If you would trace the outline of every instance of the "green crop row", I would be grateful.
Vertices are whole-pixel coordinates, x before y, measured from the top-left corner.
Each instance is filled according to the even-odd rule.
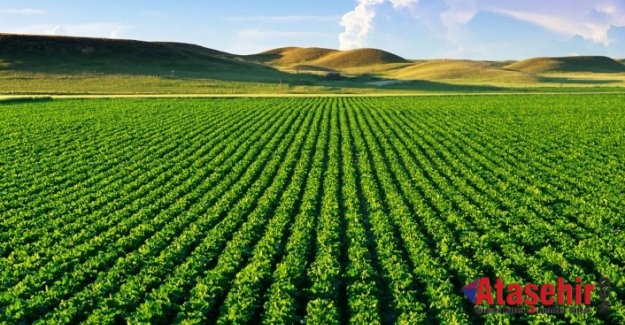
[[[185,99],[117,99],[61,100],[0,104],[0,323],[121,323],[310,324],[527,323],[625,323],[625,95],[503,95],[499,96]],[[591,313],[555,315],[503,314],[478,315],[462,291],[463,286],[482,276],[502,279],[508,283],[554,283],[559,276],[573,283],[576,276],[593,283],[605,275],[611,279],[610,313],[598,313],[599,293],[593,292]]]

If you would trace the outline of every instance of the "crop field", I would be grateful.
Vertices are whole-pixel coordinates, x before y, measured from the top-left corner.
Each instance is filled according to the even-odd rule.
[[[496,96],[124,99],[85,99],[0,102],[0,323],[214,323],[344,323],[365,324],[388,323],[604,323],[625,324],[625,95],[579,95],[502,95]],[[568,282],[596,283],[601,276],[610,278],[609,312],[598,312],[599,294],[594,290],[588,314],[478,314],[462,287],[481,277],[500,278],[506,283],[555,283],[560,276]]]

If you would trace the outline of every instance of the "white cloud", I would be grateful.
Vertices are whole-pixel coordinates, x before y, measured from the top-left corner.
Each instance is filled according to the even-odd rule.
[[[495,12],[520,20],[525,21],[558,33],[573,36],[579,35],[585,39],[606,44],[609,44],[608,33],[610,25],[608,24],[570,17],[560,16],[552,14],[535,13],[529,12],[514,11],[502,9],[497,9]]]
[[[468,1],[464,0],[464,1],[447,1],[449,9],[439,14],[440,19],[445,29],[445,33],[448,39],[454,46],[458,47],[462,40],[466,38],[465,35],[467,32],[464,26],[473,19],[477,12],[474,2],[470,0]]]
[[[598,0],[594,1],[568,0],[553,0],[549,1],[537,0],[516,1],[510,0],[443,0],[448,8],[445,12],[440,13],[441,19],[448,31],[464,26],[479,12],[491,12],[506,16],[538,26],[551,31],[571,37],[578,35],[587,40],[598,43],[609,44],[608,31],[611,25],[621,26],[625,24],[625,3],[621,0]],[[453,38],[454,31],[449,33]]]
[[[398,9],[406,7],[411,7],[417,4],[418,0],[390,0],[393,6],[393,8]]]
[[[342,50],[347,50],[364,47],[367,37],[373,30],[373,19],[375,19],[377,7],[385,3],[390,3],[394,9],[398,10],[405,9],[413,9],[419,0],[358,0],[356,7],[342,16],[339,24],[344,28],[343,32],[339,34],[339,48]]]
[[[344,31],[339,36],[340,50],[346,50],[363,47],[366,38],[372,29],[372,21],[376,14],[375,9],[376,6],[382,4],[386,0],[360,0],[357,6],[351,11],[343,15],[339,24],[344,27]]]
[[[9,8],[7,9],[0,9],[0,13],[14,15],[43,15],[47,14],[47,11],[41,9],[25,8]]]
[[[338,35],[340,48],[344,50],[368,46],[387,47],[386,43],[379,44],[381,34],[371,38],[372,44],[368,45],[369,37],[376,32],[375,18],[393,11],[410,14],[417,25],[413,31],[420,33],[426,30],[427,35],[421,35],[421,39],[427,39],[428,44],[425,48],[422,41],[414,39],[409,46],[425,53],[437,50],[438,56],[457,57],[476,57],[485,58],[503,55],[520,57],[530,55],[545,55],[545,52],[561,55],[571,52],[590,53],[617,53],[612,56],[622,57],[625,40],[620,28],[625,28],[625,0],[428,0],[355,0],[355,7],[341,18],[340,23],[344,30]],[[507,20],[513,19],[526,24],[512,24],[524,30],[536,30],[536,27],[548,31],[529,36],[527,46],[534,49],[513,49],[515,43],[503,37],[508,31],[499,29],[497,25],[492,25],[491,30],[487,29],[488,24]],[[410,31],[401,30],[401,34],[408,35]]]
[[[625,0],[522,0],[431,0],[427,1],[395,0],[382,0],[374,2],[378,5],[382,2],[391,3],[396,11],[409,11],[416,21],[429,30],[434,37],[439,38],[441,42],[451,47],[453,55],[463,55],[468,50],[478,47],[473,41],[472,30],[466,26],[480,13],[492,13],[525,22],[560,35],[570,39],[578,35],[582,40],[607,47],[614,41],[609,32],[611,27],[625,26]],[[347,14],[344,18],[360,18],[349,20],[354,22],[346,25],[340,39],[342,47],[361,47],[373,31],[373,21],[377,7],[368,1],[360,1],[355,9]],[[500,32],[493,30],[493,36]]]

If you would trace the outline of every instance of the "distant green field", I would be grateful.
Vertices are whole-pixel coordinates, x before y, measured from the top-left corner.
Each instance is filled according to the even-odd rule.
[[[322,80],[319,76],[303,75],[288,80],[276,78],[272,81],[243,81],[212,79],[208,78],[150,76],[115,74],[60,74],[9,72],[0,72],[0,96],[13,95],[144,95],[148,94],[161,95],[239,95],[342,94],[374,94],[385,95],[469,93],[519,93],[564,92],[568,93],[605,92],[614,92],[625,93],[625,78],[614,80],[600,74],[587,75],[555,74],[543,78],[545,82],[516,83],[512,84],[494,80],[451,79],[442,81],[416,80],[392,80],[358,77],[335,81]]]
[[[240,71],[241,81],[221,79],[220,75],[209,77],[179,76],[175,77],[122,74],[85,74],[6,72],[0,71],[0,95],[52,95],[75,94],[126,94],[130,95],[145,94],[252,94],[358,94],[385,93],[399,94],[412,93],[453,92],[499,92],[507,90],[499,87],[484,85],[468,85],[426,81],[394,81],[384,86],[377,86],[378,79],[353,78],[336,81],[326,81],[318,76],[310,75],[293,75],[283,79],[276,77],[269,81],[259,81],[245,80],[246,74]],[[623,91],[622,87],[594,89],[600,91]],[[571,91],[588,91],[588,89],[575,88]]]
[[[19,100],[0,102],[0,323],[148,323],[335,323],[551,323],[624,324],[625,316],[625,95],[564,95],[283,98]],[[462,292],[463,287],[479,277],[501,278],[507,283],[554,283],[559,276],[574,284],[576,276],[594,284],[602,275],[611,278],[610,313],[598,313],[598,294],[594,291],[589,314],[539,315],[476,314],[475,307]]]

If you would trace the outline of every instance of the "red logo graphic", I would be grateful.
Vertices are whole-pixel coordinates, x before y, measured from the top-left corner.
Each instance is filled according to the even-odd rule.
[[[583,283],[581,277],[575,277],[575,283],[567,283],[564,278],[559,277],[555,284],[548,283],[540,285],[534,283],[522,284],[514,283],[506,285],[501,278],[497,278],[493,286],[489,278],[483,277],[468,284],[462,289],[465,295],[477,306],[484,306],[493,307],[498,306],[504,309],[490,308],[476,309],[480,313],[496,313],[500,312],[511,313],[525,313],[533,314],[537,312],[554,313],[574,312],[585,313],[590,311],[592,293],[597,287],[600,300],[599,312],[608,312],[610,305],[608,299],[610,291],[610,280],[605,277],[598,280],[597,285],[589,283]],[[548,309],[553,305],[560,306],[574,306],[579,307],[566,309],[562,308]],[[547,308],[537,309],[537,304]],[[521,306],[528,306],[522,309]]]

